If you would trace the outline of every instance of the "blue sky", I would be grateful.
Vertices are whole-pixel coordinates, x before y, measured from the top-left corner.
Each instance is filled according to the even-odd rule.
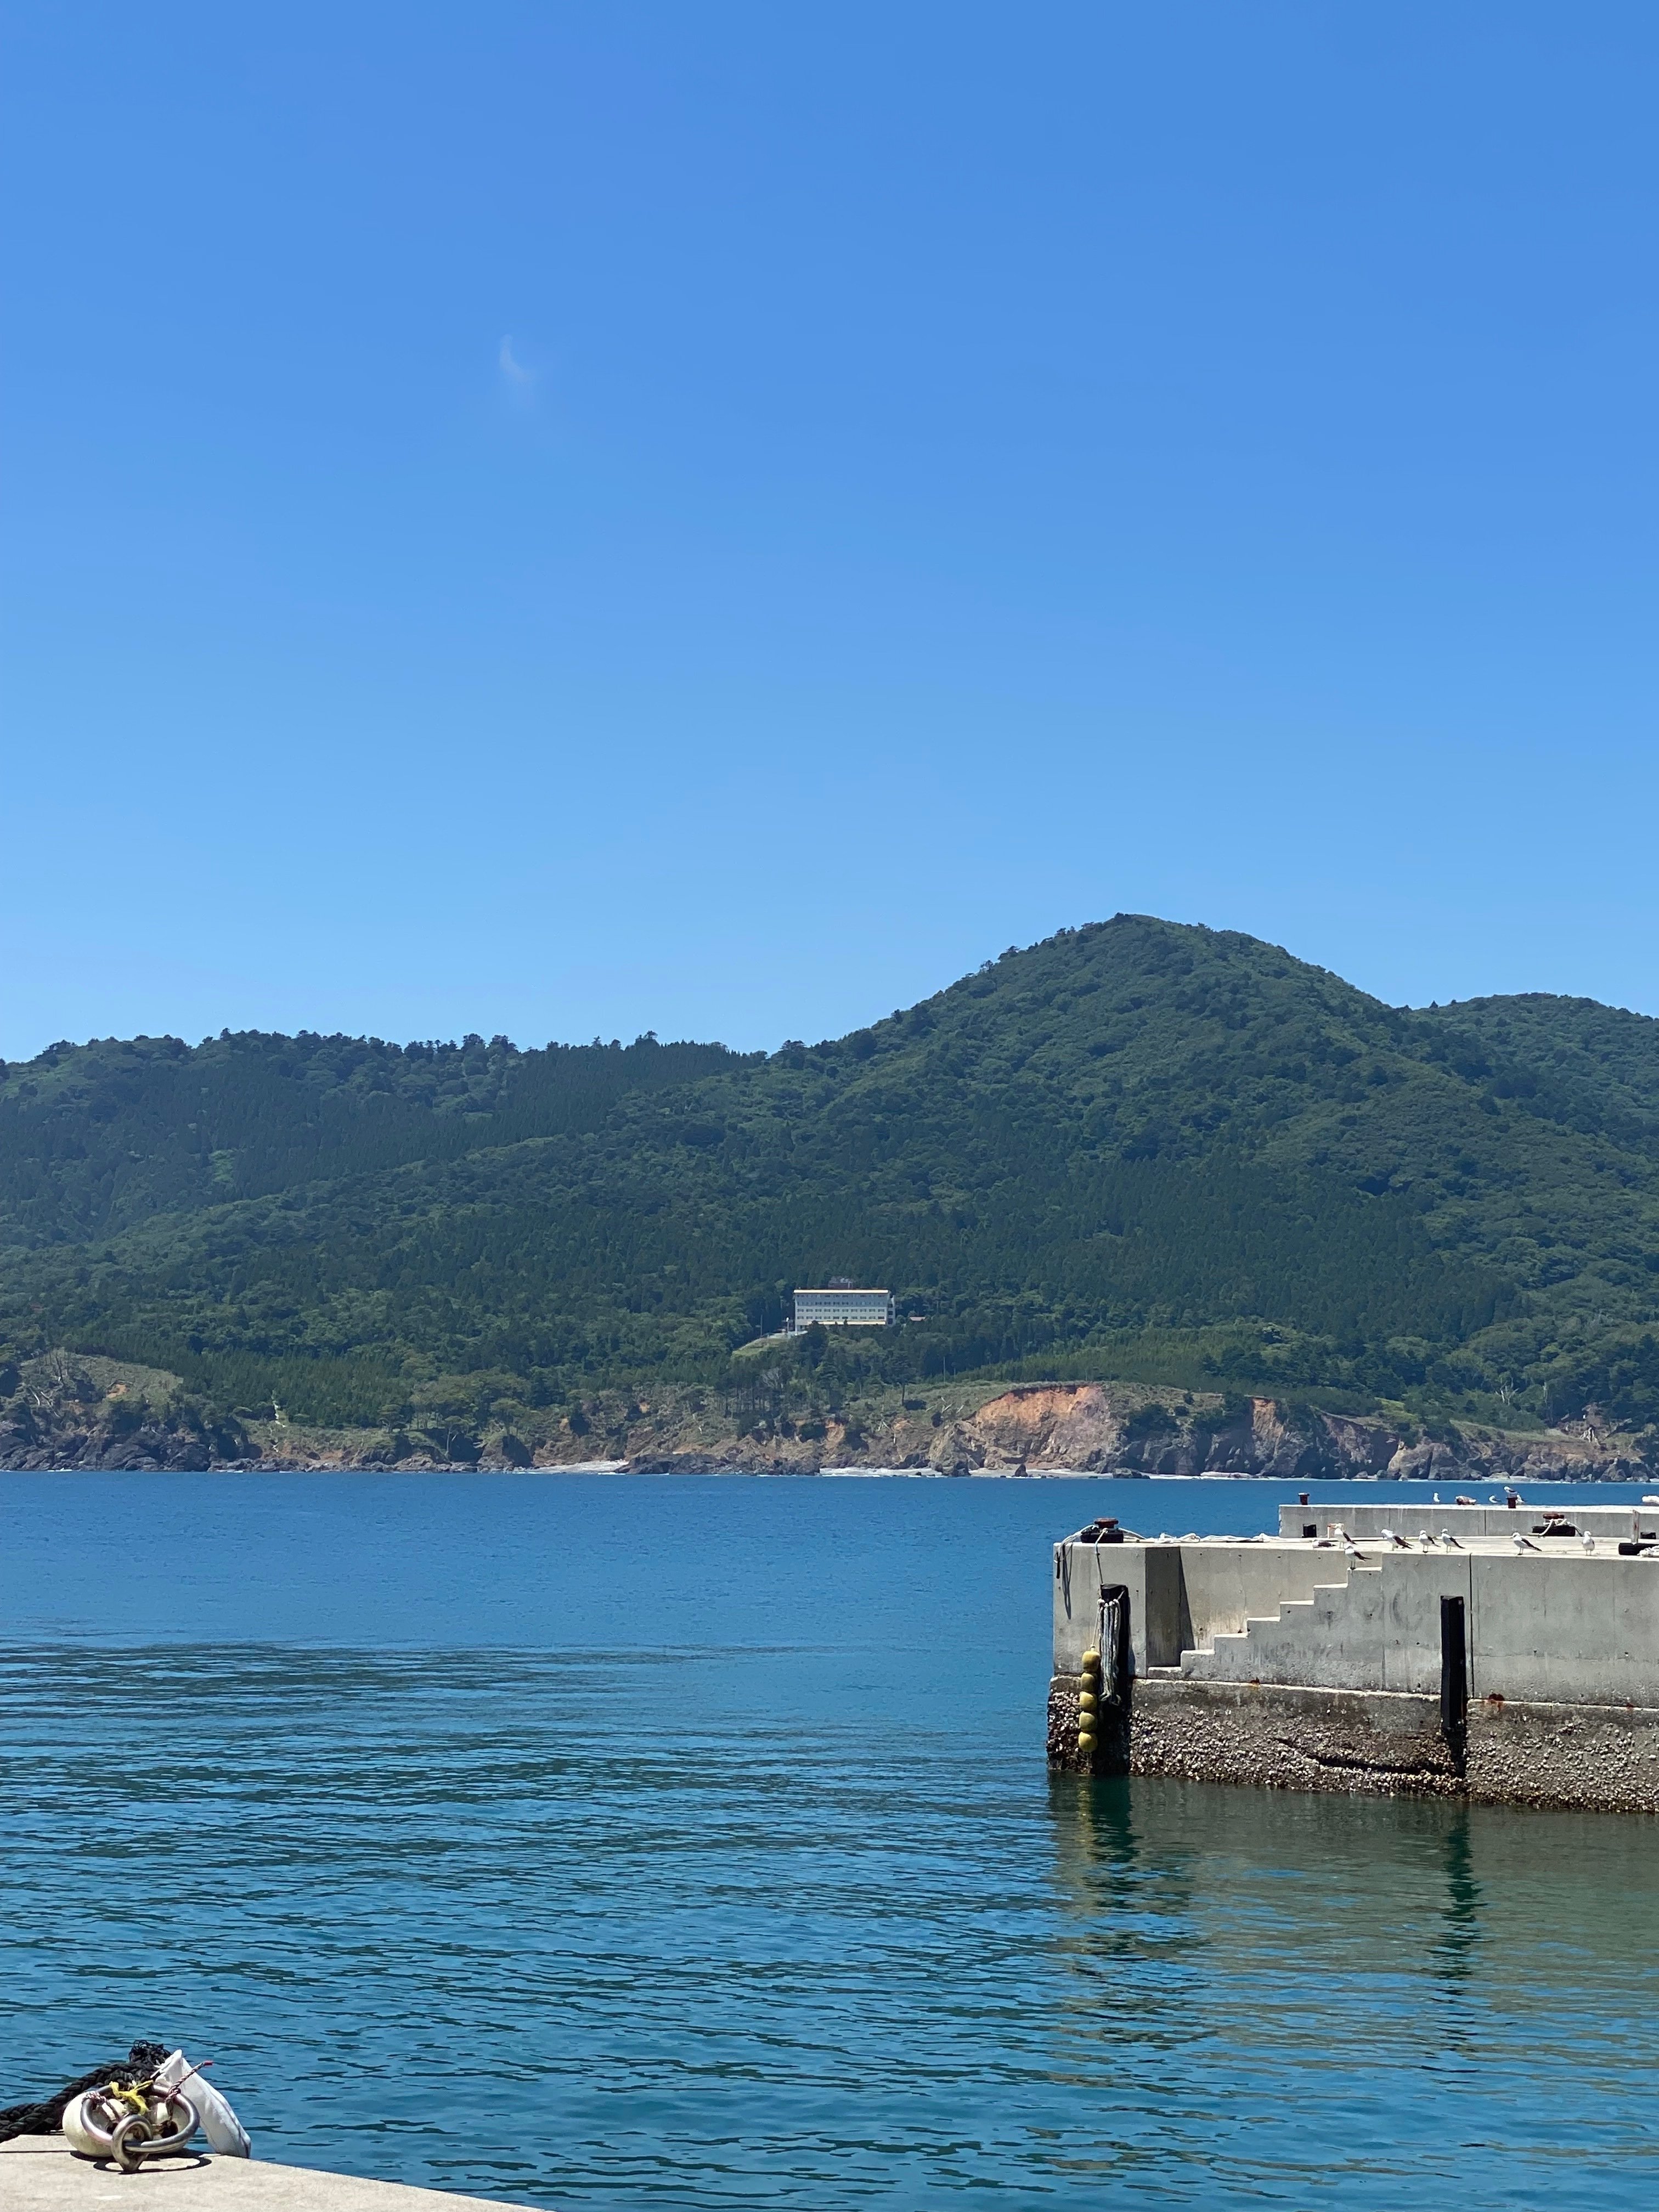
[[[1396,1002],[1531,988],[1587,994],[1657,1012],[1656,456],[1656,15],[1642,6],[1214,4],[564,4],[82,5],[1,6],[4,468],[0,1054],[94,1034],[310,1027],[408,1036],[714,1035],[744,1047],[834,1033],[924,994],[1006,946],[1125,908],[1259,933]]]

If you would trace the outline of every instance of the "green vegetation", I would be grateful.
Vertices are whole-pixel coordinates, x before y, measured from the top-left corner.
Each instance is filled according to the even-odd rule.
[[[893,1286],[908,1322],[890,1334],[779,1347],[764,1366],[792,1402],[957,1376],[1099,1376],[1525,1425],[1601,1413],[1626,1428],[1659,1421],[1659,1023],[1589,1003],[1534,996],[1401,1011],[1250,938],[1123,915],[1006,956],[921,1005],[839,1040],[746,1057],[694,1043],[517,1049],[503,1039],[405,1047],[305,1034],[63,1045],[0,1076],[0,1332],[16,1360],[56,1344],[177,1374],[208,1411],[459,1436],[585,1419],[599,1395],[677,1385],[752,1392],[754,1364],[733,1351],[781,1322],[791,1285],[841,1275]]]

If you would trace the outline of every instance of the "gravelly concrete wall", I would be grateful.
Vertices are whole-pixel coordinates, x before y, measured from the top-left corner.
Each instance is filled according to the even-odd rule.
[[[1101,1731],[1096,1759],[1086,1769],[1076,1750],[1078,1676],[1060,1674],[1050,1684],[1048,1747],[1052,1765],[1073,1772],[1170,1774],[1194,1779],[1358,1794],[1459,1796],[1484,1802],[1586,1809],[1659,1813],[1659,1709],[1477,1700],[1468,1707],[1465,1756],[1460,1763],[1442,1735],[1437,1698],[1400,1693],[1180,1680],[1137,1680],[1127,1708]]]
[[[1642,1707],[1516,1703],[1486,1698],[1470,1707],[1467,1757],[1468,1795],[1492,1802],[1659,1813],[1659,1711]]]

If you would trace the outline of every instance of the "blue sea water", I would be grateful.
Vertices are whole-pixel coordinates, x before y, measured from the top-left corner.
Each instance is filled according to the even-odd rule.
[[[1103,1510],[1149,1532],[1272,1526],[1283,1485],[388,1475],[385,1477],[0,1476],[0,2103],[35,2093],[151,2034],[210,2057],[266,2156],[550,2206],[898,2208],[1085,2206],[1646,2207],[1659,2187],[1659,1830],[1651,1821],[1048,1776],[1042,1763],[1053,1538]]]

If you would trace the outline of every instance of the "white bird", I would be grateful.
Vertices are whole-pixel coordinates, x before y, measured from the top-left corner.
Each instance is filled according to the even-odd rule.
[[[1594,1534],[1585,1534],[1581,1539],[1582,1548],[1587,1553],[1593,1553],[1596,1547]]]
[[[1438,1492],[1435,1492],[1432,1495],[1431,1502],[1437,1504],[1442,1502],[1439,1498]]]
[[[1410,1548],[1407,1540],[1390,1529],[1384,1528],[1379,1531],[1381,1537],[1394,1548]]]
[[[1513,1532],[1512,1540],[1517,1552],[1525,1551],[1538,1552],[1540,1548],[1518,1530]]]
[[[1425,1551],[1433,1548],[1435,1540],[1428,1530],[1419,1531],[1419,1542]]]
[[[1344,1541],[1343,1550],[1346,1559],[1363,1561],[1364,1556],[1353,1543],[1350,1538]]]
[[[1440,1534],[1440,1544],[1449,1548],[1464,1548],[1458,1540],[1448,1531],[1443,1530]]]

